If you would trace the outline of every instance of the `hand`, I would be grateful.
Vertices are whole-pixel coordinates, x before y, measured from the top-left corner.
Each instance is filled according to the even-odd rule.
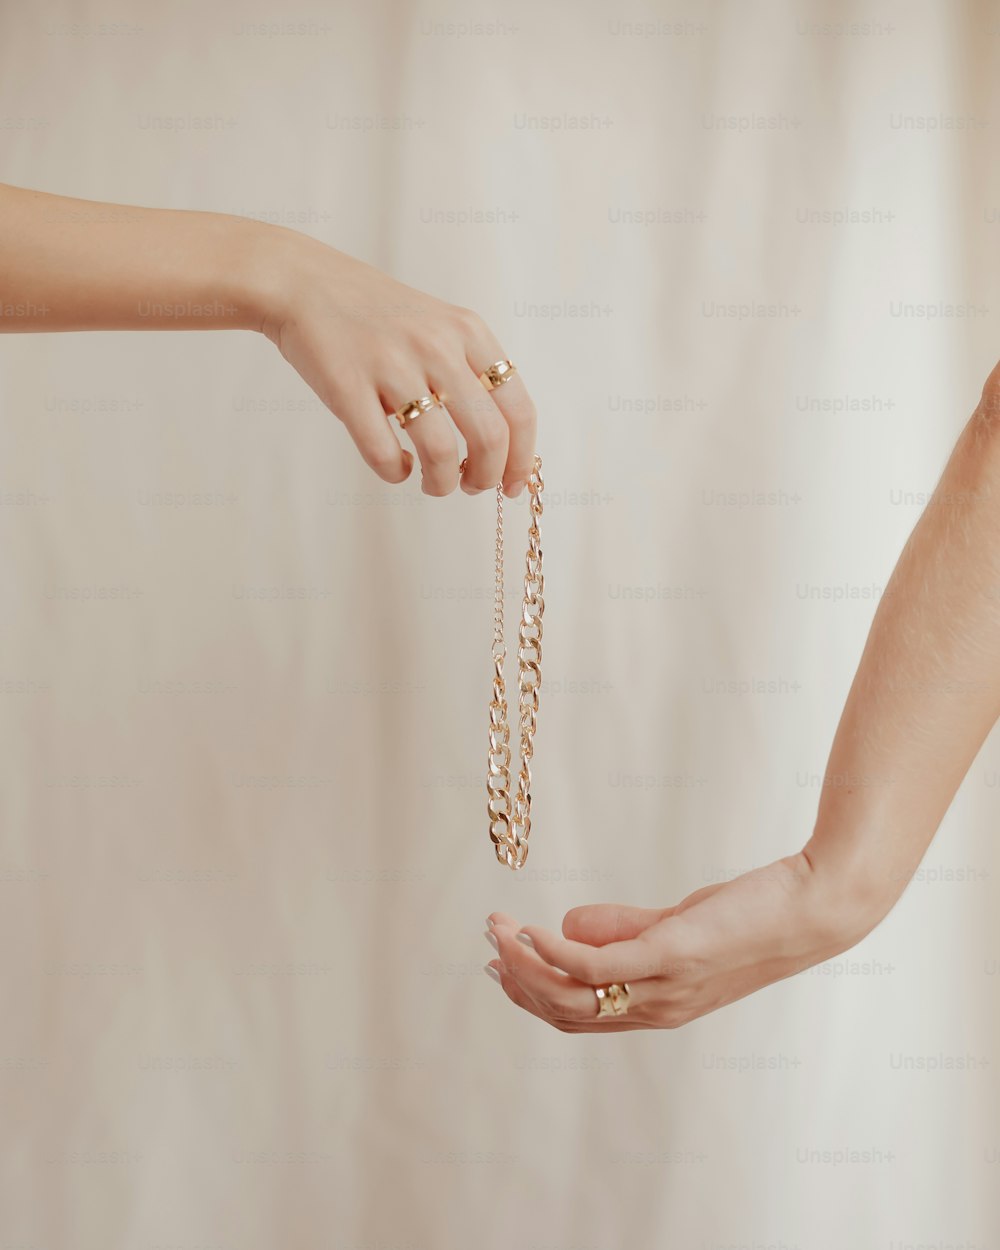
[[[511,1001],[565,1033],[677,1027],[849,948],[882,917],[863,914],[864,908],[847,901],[837,905],[802,853],[734,879],[698,890],[675,907],[652,909],[606,904],[577,907],[566,914],[561,937],[536,925],[520,928],[511,917],[496,911],[487,922],[500,956],[489,963]],[[628,982],[630,993],[627,1016],[598,1016],[594,986]]]
[[[422,463],[424,493],[445,496],[460,482],[467,494],[492,489],[501,481],[508,496],[519,494],[531,471],[536,433],[536,412],[519,373],[489,392],[478,377],[487,367],[508,357],[496,337],[476,314],[403,285],[375,269],[302,234],[272,227],[263,254],[261,329],[348,430],[366,463],[384,480],[395,484],[408,478],[414,458],[400,446],[394,413],[408,402],[435,392],[446,404],[421,413],[407,428]],[[455,426],[468,448],[468,466],[462,475]]]
[[[399,445],[393,413],[407,404],[435,392],[447,405],[421,412],[407,429],[421,459],[425,494],[446,495],[461,481],[465,492],[476,493],[502,485],[508,495],[517,495],[530,475],[534,457],[536,413],[518,372],[491,392],[478,379],[482,372],[508,355],[478,316],[402,285],[373,268],[296,231],[223,214],[141,208],[84,201],[0,184],[0,263],[5,299],[18,313],[0,318],[0,332],[144,329],[251,329],[263,331],[347,428],[366,462],[388,483],[408,478],[414,458]],[[468,466],[460,475],[455,426],[466,441]]]

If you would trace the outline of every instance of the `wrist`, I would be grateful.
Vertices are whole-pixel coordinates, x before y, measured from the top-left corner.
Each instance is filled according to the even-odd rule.
[[[286,228],[246,219],[233,218],[233,237],[237,255],[235,270],[239,288],[234,298],[244,313],[244,327],[260,332],[275,342],[279,333],[291,310],[294,276],[299,270],[301,257],[309,240],[304,235]]]
[[[812,879],[812,902],[815,912],[817,926],[837,948],[832,954],[846,949],[860,941],[884,919],[902,892],[902,886],[889,880],[886,874],[873,869],[866,860],[850,853],[846,847],[830,846],[815,833],[800,853]]]
[[[157,320],[155,308],[148,316],[147,327],[156,328],[261,330],[261,317],[268,296],[265,259],[270,250],[269,226],[253,220],[230,215],[176,210],[151,210],[149,229],[144,237],[145,248],[137,262],[136,280],[144,291],[154,288],[162,301],[170,310],[170,322]]]

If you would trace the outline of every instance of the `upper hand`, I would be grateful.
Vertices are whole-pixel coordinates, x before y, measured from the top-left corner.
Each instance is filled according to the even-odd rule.
[[[518,494],[532,470],[537,414],[519,373],[489,392],[478,377],[486,368],[508,357],[496,337],[476,314],[403,285],[374,268],[300,233],[269,227],[259,281],[262,330],[348,430],[366,463],[384,480],[395,484],[408,478],[414,458],[401,447],[394,413],[409,402],[436,392],[446,404],[421,413],[406,428],[422,464],[424,493],[442,497],[460,484],[468,494],[491,489],[501,482],[508,495]],[[455,426],[468,448],[468,466],[462,475]]]

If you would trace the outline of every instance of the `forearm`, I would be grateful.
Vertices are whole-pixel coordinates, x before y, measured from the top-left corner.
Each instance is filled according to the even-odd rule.
[[[999,369],[985,386],[982,401],[963,432],[929,504],[905,546],[880,603],[833,743],[814,832],[804,852],[812,867],[840,890],[836,908],[855,917],[859,931],[872,927],[892,906],[925,852],[970,765],[1000,713],[1000,434],[996,429]]]
[[[263,314],[262,259],[270,226],[220,214],[112,205],[52,195],[0,184],[0,332],[154,329],[260,329]]]

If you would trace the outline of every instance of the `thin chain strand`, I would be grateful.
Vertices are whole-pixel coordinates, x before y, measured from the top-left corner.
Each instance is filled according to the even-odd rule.
[[[487,782],[489,830],[498,860],[516,871],[526,861],[531,824],[531,766],[539,700],[544,582],[538,521],[543,512],[541,494],[544,489],[540,457],[536,456],[527,485],[530,519],[525,567],[523,607],[518,629],[518,716],[520,761],[516,794],[512,800],[510,770],[511,758],[510,731],[504,672],[506,653],[504,621],[504,539],[502,486],[497,486],[497,524],[495,550],[495,581],[493,655],[493,696],[489,706],[489,746]]]

